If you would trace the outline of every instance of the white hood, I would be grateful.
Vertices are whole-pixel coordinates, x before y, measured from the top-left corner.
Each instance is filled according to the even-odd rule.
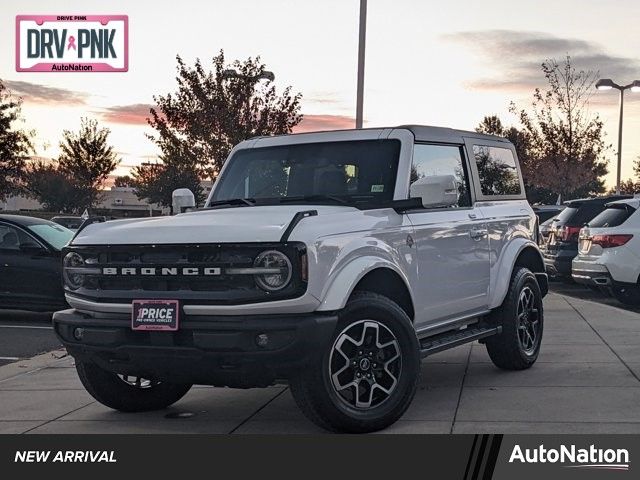
[[[228,208],[200,211],[171,216],[129,220],[120,220],[93,224],[83,229],[71,244],[75,245],[177,244],[192,243],[263,242],[278,242],[294,216],[299,211],[316,210],[319,215],[356,211],[356,208],[339,206],[295,205],[278,205],[276,206],[263,206]]]

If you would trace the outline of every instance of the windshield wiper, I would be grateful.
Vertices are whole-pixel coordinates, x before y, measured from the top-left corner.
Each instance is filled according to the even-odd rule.
[[[282,197],[277,200],[281,203],[309,202],[319,201],[323,202],[327,201],[343,205],[350,205],[350,202],[344,199],[330,195],[314,194],[312,195],[292,196]]]
[[[229,205],[248,206],[255,206],[256,202],[254,198],[235,198],[231,199],[221,200],[210,202],[206,208],[211,208],[221,206]]]

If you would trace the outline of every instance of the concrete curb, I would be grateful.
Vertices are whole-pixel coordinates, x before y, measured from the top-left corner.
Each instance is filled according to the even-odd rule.
[[[19,376],[24,375],[52,366],[63,362],[68,359],[68,355],[65,349],[61,349],[52,351],[41,354],[28,359],[22,360],[6,365],[0,367],[0,383]]]

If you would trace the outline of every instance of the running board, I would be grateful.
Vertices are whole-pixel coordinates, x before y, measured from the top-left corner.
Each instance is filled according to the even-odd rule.
[[[497,334],[501,333],[503,327],[499,326],[474,326],[452,332],[447,332],[420,340],[421,348],[421,354],[422,358],[460,345]]]

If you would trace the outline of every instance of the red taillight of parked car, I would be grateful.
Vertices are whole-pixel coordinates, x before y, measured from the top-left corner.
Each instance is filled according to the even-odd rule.
[[[594,244],[600,245],[603,248],[609,248],[618,247],[626,244],[634,236],[630,234],[600,234],[598,235],[594,235],[591,240],[593,245]]]
[[[570,241],[577,240],[581,229],[581,227],[568,226],[564,226],[559,229],[558,234],[562,241]]]

